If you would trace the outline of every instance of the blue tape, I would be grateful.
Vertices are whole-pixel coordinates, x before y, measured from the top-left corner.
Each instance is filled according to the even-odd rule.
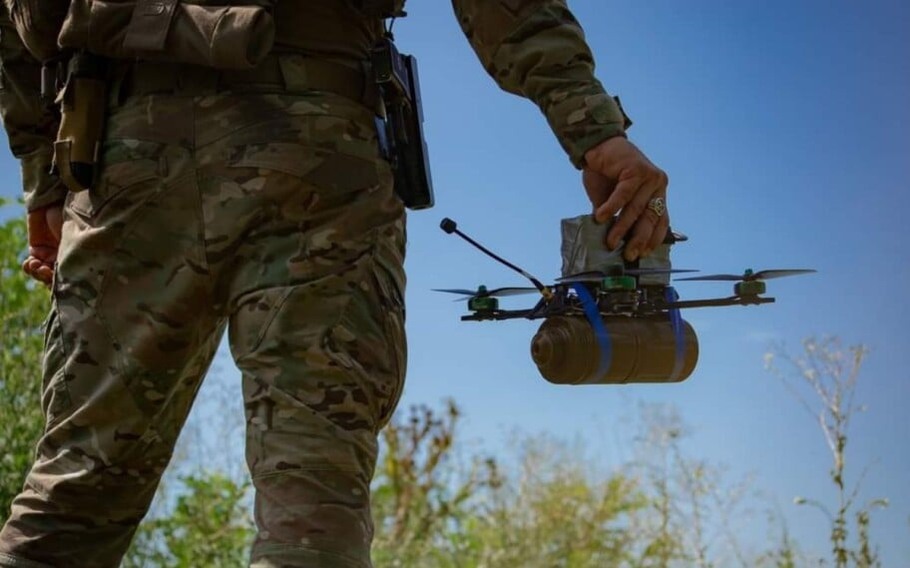
[[[669,317],[675,339],[676,355],[674,366],[670,379],[671,382],[676,381],[683,370],[685,359],[685,337],[682,320],[679,308],[671,308],[669,311]],[[667,302],[675,302],[679,300],[679,296],[675,288],[670,286],[666,288],[665,298]]]
[[[600,364],[597,376],[598,378],[603,376],[609,371],[612,360],[612,348],[610,338],[600,314],[599,309],[595,300],[584,284],[580,283],[573,283],[572,287],[580,299],[584,312],[592,327],[600,349]]]

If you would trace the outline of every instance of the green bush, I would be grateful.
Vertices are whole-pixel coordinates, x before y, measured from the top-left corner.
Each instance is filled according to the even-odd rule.
[[[15,218],[0,224],[0,327],[3,344],[0,353],[0,446],[3,450],[0,454],[0,525],[8,516],[11,501],[22,488],[25,476],[33,460],[35,445],[43,430],[43,414],[41,408],[41,358],[43,347],[41,324],[49,309],[49,293],[26,276],[20,268],[26,249],[26,227],[23,219]]]

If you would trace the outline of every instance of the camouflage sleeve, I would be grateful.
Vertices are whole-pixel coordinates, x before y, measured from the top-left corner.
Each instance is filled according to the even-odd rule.
[[[21,41],[10,19],[4,3],[0,2],[0,115],[8,136],[11,152],[20,160],[25,202],[29,211],[63,200],[66,191],[58,179],[50,174],[54,143],[59,119],[54,113],[46,109],[40,100],[40,63],[32,57]]]
[[[623,134],[626,126],[624,114],[614,99],[609,96],[594,75],[594,61],[580,25],[568,8],[565,0],[451,0],[461,26],[486,70],[504,90],[527,98],[536,103],[548,120],[549,124],[576,167],[583,167],[585,152],[604,140]]]

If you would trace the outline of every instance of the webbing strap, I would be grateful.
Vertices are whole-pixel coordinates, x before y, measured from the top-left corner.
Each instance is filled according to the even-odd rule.
[[[572,287],[580,299],[585,314],[595,334],[600,352],[600,361],[598,372],[593,379],[596,380],[603,376],[609,371],[612,361],[612,347],[609,335],[606,329],[595,300],[585,285],[577,282],[572,284]]]

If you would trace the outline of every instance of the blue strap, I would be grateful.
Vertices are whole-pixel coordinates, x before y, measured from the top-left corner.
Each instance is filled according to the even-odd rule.
[[[599,309],[595,300],[584,284],[576,282],[571,285],[580,299],[584,312],[592,327],[600,349],[600,364],[596,378],[602,377],[609,371],[612,360],[612,348],[610,338],[600,314]]]
[[[675,339],[676,350],[676,354],[674,366],[670,379],[671,382],[676,381],[683,370],[685,359],[685,335],[679,307],[669,309],[669,316]],[[679,300],[679,296],[674,287],[670,286],[666,288],[665,298],[667,302],[675,302]]]

